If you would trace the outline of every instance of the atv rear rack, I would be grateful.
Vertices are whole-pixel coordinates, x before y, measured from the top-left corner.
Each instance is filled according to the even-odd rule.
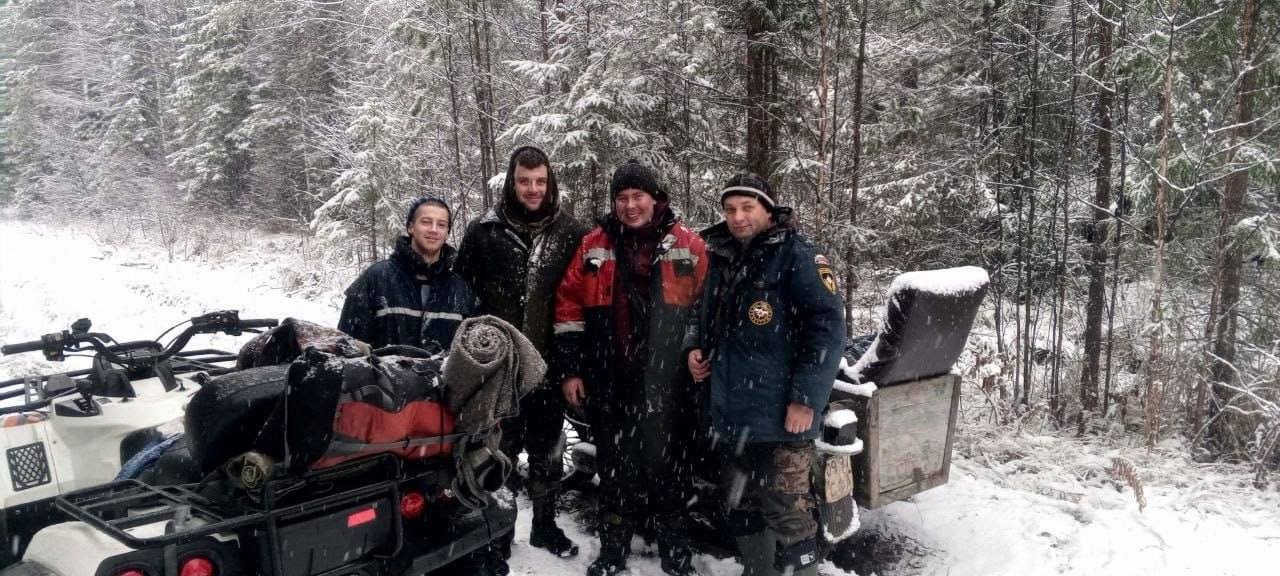
[[[60,510],[135,549],[184,544],[208,535],[253,527],[263,529],[274,544],[278,537],[278,528],[292,520],[386,499],[391,503],[392,525],[399,526],[401,468],[398,459],[384,455],[356,461],[302,476],[268,482],[261,492],[261,502],[254,505],[243,492],[231,496],[232,503],[217,502],[199,493],[200,484],[165,486],[152,486],[133,479],[117,481],[68,493],[57,498],[56,505]],[[297,490],[299,485],[321,485],[361,473],[362,478],[382,478],[380,480],[279,507],[275,504],[284,494]],[[402,536],[397,529],[395,549],[400,549]],[[157,535],[157,528],[142,528],[162,524],[163,530]],[[372,473],[374,468],[383,470],[382,474]]]

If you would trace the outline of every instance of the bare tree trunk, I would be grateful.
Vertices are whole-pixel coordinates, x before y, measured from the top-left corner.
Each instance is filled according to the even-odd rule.
[[[1023,233],[1024,246],[1022,254],[1023,288],[1022,334],[1023,340],[1023,394],[1022,402],[1029,405],[1032,386],[1035,344],[1034,329],[1032,318],[1033,290],[1032,259],[1034,248],[1033,234],[1036,215],[1036,172],[1037,168],[1036,149],[1039,108],[1038,96],[1040,39],[1043,23],[1042,9],[1038,4],[1034,9],[1034,39],[1029,44],[1034,51],[1032,59],[1030,99],[1028,108],[1029,124],[1024,123],[1022,134],[1022,158],[1021,191],[1027,201],[1026,229]]]
[[[1233,240],[1233,229],[1242,214],[1249,178],[1248,166],[1233,167],[1240,145],[1252,135],[1251,97],[1256,81],[1256,64],[1254,60],[1254,44],[1259,0],[1243,0],[1239,20],[1240,34],[1239,81],[1236,86],[1232,133],[1227,154],[1227,165],[1234,170],[1227,178],[1220,210],[1216,251],[1216,266],[1220,289],[1218,300],[1219,307],[1214,335],[1212,374],[1214,389],[1211,401],[1220,412],[1230,404],[1236,394],[1230,387],[1240,384],[1234,364],[1240,290],[1241,257],[1238,245]],[[1213,420],[1210,435],[1222,455],[1240,451],[1248,439],[1242,416],[1229,411],[1223,411]]]
[[[1003,92],[998,85],[1004,77],[997,68],[995,44],[995,20],[1001,6],[1000,0],[983,4],[983,41],[987,62],[984,72],[985,82],[991,89],[990,103],[983,108],[981,120],[982,142],[982,153],[994,155],[996,164],[994,182],[998,199],[1006,193],[1004,179],[1004,163],[1000,153],[1000,133],[1004,120]],[[992,268],[993,289],[995,306],[994,318],[997,341],[997,355],[1003,362],[1005,355],[1003,296],[1004,292],[1004,266],[1006,258],[1003,216],[997,213],[997,249]]]
[[[370,262],[378,262],[378,233],[377,201],[376,196],[369,199],[368,206],[368,235]]]
[[[538,0],[538,8],[540,32],[539,39],[541,62],[548,63],[550,59],[549,52],[549,28],[547,0]],[[548,82],[543,82],[540,88],[543,95],[550,95],[550,87]]]
[[[599,177],[599,168],[597,162],[593,159],[590,164],[589,181],[592,201],[591,203],[592,213],[587,221],[594,221],[594,218],[605,211],[605,198],[604,187],[599,185],[598,181]]]
[[[818,0],[818,43],[819,59],[817,97],[818,101],[817,122],[817,139],[815,150],[817,171],[815,200],[821,198],[827,187],[828,175],[825,169],[828,140],[829,120],[828,114],[830,82],[828,78],[830,65],[829,26],[830,21],[827,0]],[[828,198],[833,207],[836,200],[833,195]]]
[[[454,52],[452,31],[447,31],[444,40],[445,75],[449,90],[452,154],[454,177],[459,185],[466,181],[461,156],[461,115],[459,99],[457,71],[454,62]],[[460,202],[460,211],[465,217],[467,206],[465,193]],[[447,4],[446,10],[450,9]]]
[[[1109,0],[1102,0],[1095,28],[1098,48],[1098,71],[1095,76],[1099,82],[1095,111],[1097,119],[1096,140],[1095,192],[1092,213],[1093,234],[1087,260],[1089,277],[1084,336],[1084,363],[1081,370],[1080,395],[1083,422],[1098,406],[1098,389],[1102,334],[1101,326],[1106,297],[1106,268],[1108,236],[1116,232],[1116,221],[1110,211],[1111,199],[1112,143],[1112,110],[1115,91],[1110,68],[1112,45],[1112,20],[1115,5]]]
[[[694,140],[692,134],[691,93],[692,82],[682,82],[682,92],[681,97],[683,106],[682,115],[684,149],[680,152],[683,157],[683,176],[682,181],[683,191],[682,195],[684,212],[691,218],[695,217],[695,204],[692,195],[692,160],[691,153],[694,148]],[[692,46],[688,35],[682,32],[682,49],[687,53],[691,53]],[[687,20],[689,16],[689,8],[688,3],[682,3],[682,19]]]
[[[1165,80],[1161,105],[1161,139],[1159,147],[1159,177],[1156,185],[1155,206],[1155,222],[1152,279],[1153,290],[1151,300],[1149,324],[1150,336],[1150,347],[1146,370],[1145,390],[1146,446],[1153,449],[1159,439],[1160,417],[1159,407],[1160,399],[1159,389],[1163,386],[1162,347],[1163,325],[1162,300],[1164,287],[1165,243],[1167,220],[1167,205],[1169,142],[1172,118],[1174,35],[1175,29],[1174,22],[1181,0],[1170,0],[1169,17],[1167,34],[1168,47],[1165,64]]]
[[[1051,226],[1050,242],[1056,245],[1055,266],[1055,281],[1056,287],[1053,316],[1054,339],[1050,381],[1053,391],[1053,414],[1056,422],[1061,425],[1065,418],[1065,402],[1062,396],[1062,345],[1064,334],[1065,316],[1066,258],[1069,247],[1070,178],[1076,146],[1077,124],[1076,103],[1079,85],[1078,24],[1079,0],[1070,0],[1069,7],[1071,34],[1071,65],[1072,77],[1070,95],[1067,102],[1069,109],[1067,137],[1059,168],[1058,185],[1061,193],[1054,211],[1061,210],[1062,216],[1061,244],[1056,244]]]
[[[157,49],[147,56],[151,63],[149,68],[153,73],[150,79],[150,88],[153,93],[151,100],[154,106],[154,112],[159,135],[158,141],[160,153],[158,159],[167,158],[170,152],[170,130],[167,124],[169,106],[165,102],[167,91],[164,87],[170,83],[161,76],[161,71],[171,66]],[[174,41],[172,27],[166,27],[169,31],[161,34],[158,41],[164,44],[166,48],[173,50]],[[141,5],[144,17],[149,20],[163,18],[149,11],[149,6],[145,3]]]
[[[1117,191],[1117,208],[1113,218],[1113,240],[1114,248],[1111,291],[1107,312],[1107,329],[1105,371],[1102,400],[1102,415],[1109,414],[1111,393],[1112,361],[1115,336],[1114,331],[1114,322],[1116,302],[1119,286],[1121,253],[1123,248],[1121,219],[1126,191],[1127,159],[1127,136],[1129,101],[1129,85],[1126,80],[1122,106],[1121,120],[1123,139],[1120,149],[1119,184]]]
[[[480,185],[484,209],[489,208],[493,204],[488,179],[496,173],[495,145],[493,124],[494,112],[492,88],[491,41],[490,26],[487,0],[470,0],[471,17],[470,22],[471,46],[474,75],[474,89],[477,111],[477,124],[481,159],[480,168]]]
[[[869,0],[861,0],[861,7],[859,19],[859,42],[854,73],[854,96],[852,124],[853,134],[849,210],[849,220],[851,228],[857,228],[859,213],[858,207],[861,170],[861,143],[863,110],[864,78],[866,55],[866,31]],[[851,331],[853,319],[853,293],[857,285],[854,263],[856,259],[856,243],[849,240],[844,260],[845,264],[845,294],[846,324]]]
[[[771,176],[773,156],[777,130],[773,107],[775,102],[777,85],[776,52],[772,35],[778,7],[778,0],[764,0],[747,4],[744,16],[748,43],[746,61],[747,134],[747,168],[767,179]]]
[[[832,80],[833,85],[830,123],[831,129],[831,145],[828,172],[829,176],[828,183],[829,189],[828,194],[834,207],[837,206],[839,200],[836,196],[837,162],[840,152],[839,139],[837,135],[840,125],[838,121],[838,113],[840,98],[840,55],[843,42],[843,34],[848,11],[841,9],[837,20],[833,62],[831,69],[834,76]]]

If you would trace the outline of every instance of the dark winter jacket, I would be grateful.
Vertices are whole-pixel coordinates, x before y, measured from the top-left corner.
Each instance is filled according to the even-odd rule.
[[[737,442],[745,434],[745,442],[781,442],[816,438],[841,358],[844,335],[843,306],[830,264],[808,240],[788,225],[790,210],[780,207],[775,213],[776,225],[744,245],[733,238],[723,222],[702,232],[707,241],[710,267],[695,320],[689,328],[684,349],[701,348],[711,359],[708,412],[716,432]],[[801,434],[789,434],[784,427],[786,407],[793,402],[813,408],[815,415],[811,430]]]
[[[346,291],[346,298],[338,326],[340,330],[377,348],[390,345],[409,345],[429,349],[448,350],[460,321],[475,314],[475,298],[467,283],[449,268],[454,256],[453,247],[445,245],[439,261],[429,265],[411,248],[408,236],[401,236],[391,257],[367,268]]]
[[[583,377],[594,419],[620,415],[637,406],[646,414],[664,416],[676,411],[675,388],[688,379],[687,370],[679,360],[684,328],[688,323],[708,268],[704,240],[680,222],[674,214],[666,211],[653,260],[644,312],[630,315],[632,327],[629,340],[640,345],[641,364],[620,371],[615,303],[618,291],[628,290],[627,270],[621,264],[620,243],[622,224],[612,216],[586,236],[573,258],[556,294],[556,354],[564,376]]]
[[[515,152],[507,172],[502,202],[466,229],[453,269],[476,291],[480,314],[494,315],[518,327],[545,359],[550,360],[553,328],[553,297],[569,261],[587,229],[584,225],[558,209],[558,192],[553,174],[549,171],[545,205],[550,206],[550,214],[538,222],[524,223],[519,218],[529,216],[525,211],[508,209],[519,204],[514,190]]]

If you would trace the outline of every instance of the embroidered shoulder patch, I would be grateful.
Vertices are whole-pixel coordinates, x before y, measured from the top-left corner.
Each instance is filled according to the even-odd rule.
[[[836,294],[838,289],[838,285],[833,272],[829,260],[823,255],[819,254],[815,256],[815,263],[818,274],[823,284],[831,294]]]

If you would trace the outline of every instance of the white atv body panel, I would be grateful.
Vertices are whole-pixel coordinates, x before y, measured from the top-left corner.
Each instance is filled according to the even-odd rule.
[[[44,417],[42,421],[0,428],[0,448],[7,456],[0,459],[0,507],[6,508],[53,497],[66,492],[112,481],[121,469],[120,443],[129,433],[159,426],[162,432],[179,432],[185,406],[199,386],[185,376],[177,376],[183,387],[166,392],[158,377],[132,382],[137,397],[126,401],[116,398],[94,397],[102,409],[99,415],[83,417],[59,416],[52,405],[38,411]],[[72,394],[58,399],[53,403],[71,405],[80,395]]]
[[[49,526],[36,533],[26,551],[22,561],[29,563],[37,563],[61,576],[93,576],[104,559],[127,553],[134,550],[84,522],[74,521],[61,523]]]
[[[23,557],[23,562],[36,563],[62,576],[94,576],[104,560],[136,550],[88,524],[80,521],[69,521],[42,528],[33,538]],[[130,534],[143,538],[161,536],[165,531],[165,522],[161,521],[129,529]]]

